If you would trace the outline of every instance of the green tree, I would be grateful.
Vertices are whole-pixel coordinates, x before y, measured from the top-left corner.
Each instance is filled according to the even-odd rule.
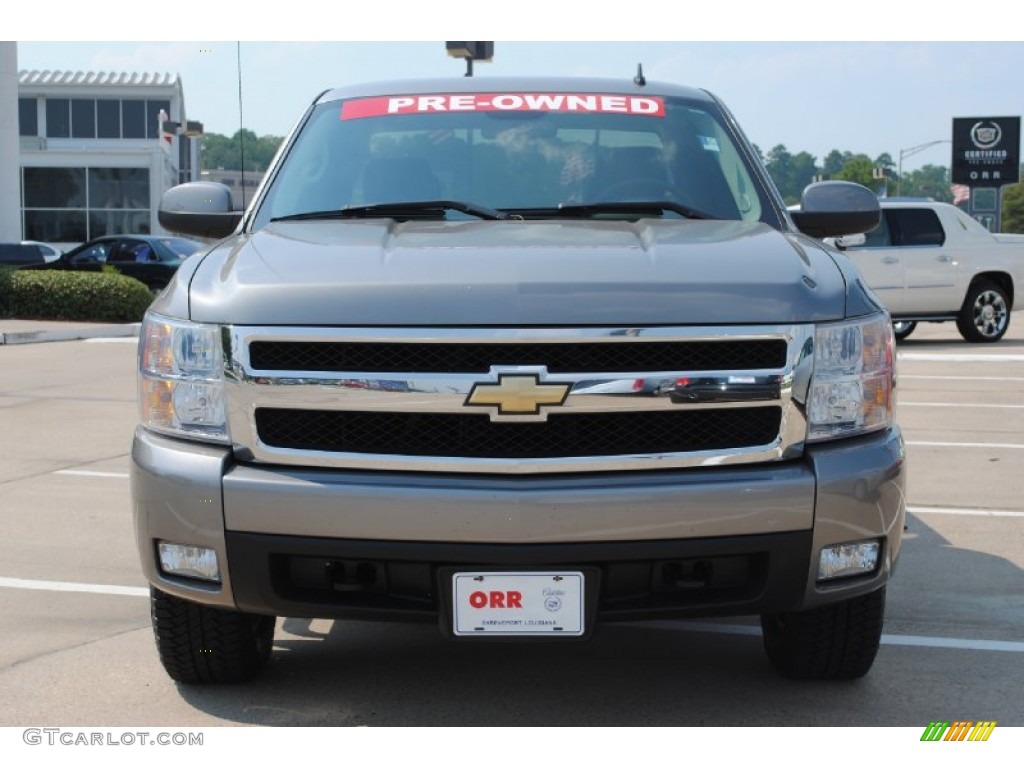
[[[1009,233],[1024,233],[1024,184],[1018,183],[1003,188],[1002,197],[1001,226],[1002,232]]]
[[[865,153],[852,156],[844,162],[841,170],[831,178],[854,182],[873,189],[878,185],[879,180],[873,178],[875,163]]]
[[[844,165],[853,155],[849,152],[841,152],[834,148],[824,159],[822,168],[822,172],[826,179],[836,178],[837,174],[841,171]]]
[[[241,129],[230,137],[214,133],[205,134],[202,139],[201,159],[203,169],[241,170],[241,157],[244,150],[245,162],[245,171],[265,172],[282,141],[283,137],[269,136],[257,137],[255,133],[247,129]]]
[[[944,166],[929,165],[905,174],[901,184],[900,196],[930,198],[940,202],[952,202],[952,193],[950,187],[950,175],[948,169]]]
[[[793,158],[784,145],[779,144],[772,148],[765,157],[765,165],[782,197],[788,199],[791,195],[793,164]]]
[[[803,190],[818,172],[815,157],[804,151],[794,155],[789,152],[784,145],[777,145],[768,154],[766,158],[766,166],[781,195],[788,205],[794,203],[799,200]]]
[[[812,182],[814,177],[820,174],[821,170],[817,166],[815,157],[804,150],[793,156],[792,167],[793,165],[792,180],[794,186],[792,200],[787,200],[787,204],[798,201],[805,187]]]

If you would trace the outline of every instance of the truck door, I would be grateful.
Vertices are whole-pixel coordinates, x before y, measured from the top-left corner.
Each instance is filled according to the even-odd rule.
[[[898,314],[904,310],[904,267],[899,248],[894,246],[888,217],[892,210],[884,210],[878,227],[865,235],[865,245],[847,249],[846,253],[856,266],[868,284],[872,288],[892,314]]]
[[[952,252],[937,213],[932,208],[900,208],[887,211],[896,242],[902,255],[906,285],[905,302],[906,311],[916,313],[938,313],[958,308],[962,299],[958,286],[959,280],[959,263]]]

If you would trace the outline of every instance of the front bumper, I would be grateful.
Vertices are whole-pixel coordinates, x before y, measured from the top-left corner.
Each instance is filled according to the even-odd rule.
[[[901,433],[895,428],[853,440],[809,446],[801,460],[734,467],[537,477],[322,470],[235,463],[227,449],[175,440],[138,430],[133,446],[132,484],[137,541],[143,568],[150,582],[166,592],[209,605],[287,616],[434,620],[444,609],[451,568],[578,568],[586,570],[598,619],[608,620],[680,616],[743,615],[809,608],[872,591],[886,583],[899,552],[905,513],[905,462]],[[883,541],[879,568],[872,574],[824,585],[816,583],[818,555],[824,546],[869,538]],[[169,576],[158,570],[155,542],[160,540],[213,548],[221,565],[221,584],[214,585]]]

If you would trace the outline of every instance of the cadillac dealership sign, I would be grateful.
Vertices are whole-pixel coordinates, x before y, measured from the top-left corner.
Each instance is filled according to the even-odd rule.
[[[953,138],[952,183],[975,187],[984,186],[1000,186],[1019,182],[1019,169],[1020,117],[984,117],[980,118],[953,118]]]

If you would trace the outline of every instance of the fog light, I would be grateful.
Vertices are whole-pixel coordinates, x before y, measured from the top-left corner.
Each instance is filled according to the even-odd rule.
[[[817,577],[819,581],[830,580],[874,572],[877,566],[880,547],[879,540],[868,541],[841,544],[832,546],[822,550],[820,557]]]
[[[209,548],[177,544],[161,541],[158,546],[161,570],[166,574],[220,583],[219,569],[215,550]]]

